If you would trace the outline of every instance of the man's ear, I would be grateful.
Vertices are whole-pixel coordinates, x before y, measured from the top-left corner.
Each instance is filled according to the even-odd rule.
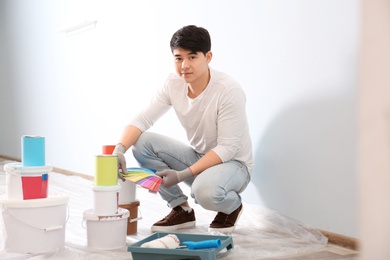
[[[208,64],[212,59],[212,52],[210,51],[206,53],[206,58]]]

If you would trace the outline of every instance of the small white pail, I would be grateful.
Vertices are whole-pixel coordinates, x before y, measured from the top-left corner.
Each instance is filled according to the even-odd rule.
[[[136,184],[128,180],[123,181],[121,180],[118,181],[121,188],[119,192],[119,204],[129,204],[135,201],[136,201]]]
[[[9,163],[4,165],[4,170],[6,173],[6,192],[8,200],[38,199],[43,198],[47,198],[48,190],[48,173],[52,170],[52,166],[37,166],[23,167],[21,163]]]
[[[89,248],[100,250],[112,250],[121,248],[126,246],[127,227],[127,223],[130,213],[127,209],[118,208],[118,213],[110,216],[101,216],[94,214],[92,210],[88,210],[84,212],[83,218],[86,223],[87,235],[87,244]]]
[[[67,204],[69,200],[69,196],[62,194],[51,194],[48,198],[42,199],[21,200],[17,201],[13,200],[0,200],[0,204],[3,220],[3,232],[5,244],[5,250],[9,252],[24,253],[30,253],[34,254],[52,252],[64,246],[65,240],[65,228],[67,220]]]
[[[118,209],[118,200],[120,187],[121,186],[118,185],[114,186],[93,186],[92,190],[93,190],[94,195],[93,208],[93,213],[97,215],[112,215],[117,213]]]

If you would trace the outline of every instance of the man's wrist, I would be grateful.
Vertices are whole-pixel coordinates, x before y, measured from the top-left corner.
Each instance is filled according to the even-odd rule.
[[[113,153],[111,154],[124,154],[126,151],[126,149],[123,144],[119,143],[115,146]]]
[[[193,177],[193,174],[190,168],[189,167],[184,170],[178,172],[178,176],[179,182],[180,182],[186,179]]]

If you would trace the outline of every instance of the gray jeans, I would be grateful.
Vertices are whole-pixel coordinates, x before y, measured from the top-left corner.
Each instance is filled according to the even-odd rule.
[[[239,207],[241,203],[241,198],[239,194],[244,191],[250,180],[250,175],[245,165],[235,160],[231,160],[211,167],[194,177],[183,181],[191,187],[191,197],[204,208],[213,211],[229,214]],[[195,151],[191,147],[176,140],[162,135],[148,132],[143,132],[133,147],[133,155],[138,162],[140,167],[150,168],[159,171],[167,169],[182,170],[192,165],[204,155]],[[183,193],[179,185],[175,185],[169,188],[160,187],[159,193],[164,200],[167,201],[169,207],[173,208],[187,201],[188,197]]]

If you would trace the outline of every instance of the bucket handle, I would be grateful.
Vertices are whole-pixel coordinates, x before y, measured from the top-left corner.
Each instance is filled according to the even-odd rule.
[[[56,226],[52,227],[44,228],[39,228],[35,226],[28,224],[12,215],[12,214],[9,215],[21,223],[29,227],[40,230],[45,232],[50,231],[59,230],[57,229],[61,229],[65,226],[63,225]]]
[[[133,219],[132,220],[130,215],[130,220],[127,222],[131,223],[135,222],[139,220],[142,220],[143,219],[142,214],[140,210],[139,208],[138,211],[140,215],[141,216]]]
[[[21,220],[12,214],[13,213],[8,212],[8,213],[12,218],[25,225],[32,228],[40,230],[45,232],[50,231],[52,231],[64,228],[65,224],[68,222],[69,218],[69,205],[67,205],[67,217],[64,224],[62,225],[55,226],[51,227],[43,228],[39,228],[35,226],[29,224]]]
[[[61,225],[60,226],[56,226],[42,229],[45,231],[51,231],[59,229],[61,229],[65,226]]]

